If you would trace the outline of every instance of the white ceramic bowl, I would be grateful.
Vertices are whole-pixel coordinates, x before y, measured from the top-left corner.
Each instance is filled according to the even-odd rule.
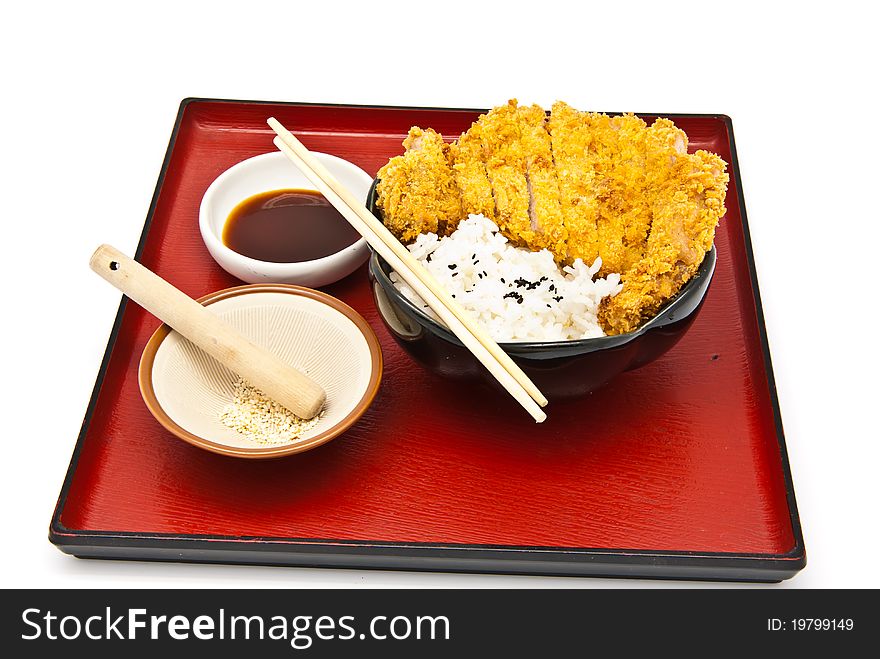
[[[201,236],[211,255],[222,268],[239,279],[249,283],[280,283],[295,284],[314,288],[330,284],[350,274],[367,259],[369,252],[366,241],[362,238],[337,253],[315,260],[293,263],[276,263],[257,260],[238,253],[222,243],[222,231],[230,213],[237,204],[258,193],[285,188],[315,190],[314,186],[282,152],[276,151],[247,159],[226,170],[210,185],[203,197],[200,208],[199,221]],[[328,154],[313,152],[314,156],[324,164],[332,174],[356,196],[366,201],[372,178],[364,171],[350,162]]]

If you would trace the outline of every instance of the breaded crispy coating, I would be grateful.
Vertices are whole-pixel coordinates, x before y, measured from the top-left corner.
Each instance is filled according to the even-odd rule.
[[[645,133],[647,127],[643,121],[632,114],[612,117],[602,114],[590,113],[589,119],[592,136],[592,147],[587,157],[595,174],[595,183],[599,197],[599,216],[597,222],[599,253],[602,259],[601,275],[625,271],[641,258],[644,251],[645,237],[638,238],[650,221],[650,213],[645,198]],[[628,239],[628,231],[632,239],[632,245]]]
[[[614,202],[612,176],[619,147],[616,130],[612,126],[610,116],[603,114],[589,113],[584,115],[592,135],[591,146],[586,155],[588,166],[594,171],[594,182],[599,200],[597,222],[597,236],[598,252],[602,260],[601,275],[625,270],[627,260],[623,240],[625,228],[622,220],[612,206]]]
[[[448,147],[439,134],[432,130],[413,127],[404,141],[405,153],[390,160],[378,173],[379,183],[377,187],[378,204],[383,213],[384,223],[398,239],[405,243],[412,242],[420,233],[431,232],[444,234],[452,231],[463,216],[460,195],[449,160]]]
[[[648,127],[643,120],[631,114],[612,117],[611,126],[618,131],[617,139],[618,155],[610,175],[611,194],[607,204],[615,210],[624,228],[623,240],[625,252],[625,270],[635,264],[644,254],[651,221],[651,209],[647,192],[646,163],[646,139]]]
[[[479,127],[487,171],[495,202],[496,217],[495,221],[501,231],[513,244],[539,250],[537,229],[533,228],[529,214],[530,198],[524,155],[522,147],[516,100],[510,100],[507,105],[499,107],[480,117],[476,123]]]
[[[479,123],[475,123],[469,131],[462,134],[458,140],[449,146],[449,151],[451,158],[454,175],[461,194],[461,203],[463,215],[462,219],[471,214],[481,214],[490,219],[495,220],[495,202],[483,157]]]
[[[537,248],[545,248],[552,252],[560,262],[567,258],[567,232],[564,225],[558,181],[551,148],[551,139],[547,129],[546,114],[539,105],[518,107],[520,133],[529,198],[528,210],[531,229],[536,232],[534,244]]]
[[[615,296],[602,299],[598,317],[608,335],[621,334],[635,330],[645,321],[655,316],[662,306],[693,276],[713,242],[716,225],[726,211],[724,203],[729,176],[725,172],[725,162],[717,155],[701,150],[692,155],[682,151],[687,148],[679,130],[670,123],[663,123],[647,136],[647,151],[651,174],[651,184],[648,189],[651,201],[652,223],[644,257],[622,275],[623,290]]]
[[[501,231],[513,244],[533,250],[548,248],[559,263],[570,263],[580,257],[588,266],[601,256],[600,276],[619,272],[624,286],[620,293],[602,301],[598,317],[608,335],[632,331],[658,312],[695,273],[714,240],[715,227],[724,213],[727,183],[726,164],[717,155],[704,151],[688,154],[687,135],[668,119],[658,118],[650,127],[633,114],[610,117],[604,114],[581,112],[561,102],[554,103],[549,119],[538,105],[520,107],[514,99],[480,117],[453,145],[446,145],[438,133],[413,127],[404,143],[407,152],[390,160],[379,172],[378,201],[386,225],[404,243],[412,242],[420,233],[450,234],[468,214],[482,214],[495,221]]]
[[[578,258],[591,265],[599,254],[597,224],[599,209],[598,192],[596,188],[595,173],[587,157],[593,137],[585,114],[558,100],[553,106],[548,125],[551,137],[552,151],[558,182],[564,226],[568,237],[565,254],[566,260],[572,261]]]

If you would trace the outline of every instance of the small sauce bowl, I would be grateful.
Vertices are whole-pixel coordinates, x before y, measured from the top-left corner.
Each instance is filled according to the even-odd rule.
[[[203,196],[199,213],[199,226],[202,238],[210,254],[223,269],[240,280],[250,283],[285,283],[315,288],[333,283],[352,273],[368,258],[369,250],[366,241],[362,238],[334,254],[313,260],[289,263],[276,263],[254,259],[236,252],[223,243],[222,232],[230,213],[239,203],[256,194],[277,189],[314,189],[313,185],[283,153],[277,151],[249,158],[229,168],[214,180]],[[373,178],[354,164],[332,155],[314,152],[314,156],[356,196],[366,200]]]

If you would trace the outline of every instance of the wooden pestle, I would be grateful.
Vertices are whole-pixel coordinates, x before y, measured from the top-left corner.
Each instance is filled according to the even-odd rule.
[[[309,377],[282,361],[267,350],[256,345],[203,306],[142,265],[108,245],[101,245],[90,258],[90,268],[135,302],[167,324],[219,362],[298,416],[304,419],[313,418],[323,407],[326,397],[324,390]]]

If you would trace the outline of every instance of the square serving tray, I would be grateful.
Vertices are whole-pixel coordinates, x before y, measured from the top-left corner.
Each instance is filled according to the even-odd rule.
[[[384,354],[385,374],[378,397],[363,418],[344,435],[317,450],[273,461],[238,460],[202,451],[170,435],[151,417],[138,391],[137,368],[142,349],[160,321],[123,299],[51,523],[49,539],[63,551],[79,557],[337,567],[767,581],[787,579],[805,566],[805,555],[764,326],[730,118],[724,115],[665,114],[688,133],[692,147],[718,152],[731,166],[727,213],[716,234],[717,269],[701,313],[682,341],[658,361],[619,377],[587,398],[548,406],[548,422],[536,426],[512,401],[480,384],[462,386],[424,372],[393,342],[374,309],[365,267],[325,290],[358,310],[378,332]],[[394,154],[411,125],[429,126],[450,137],[466,130],[480,111],[188,99],[182,102],[136,256],[139,261],[193,297],[240,284],[212,261],[198,234],[198,208],[203,193],[216,176],[237,161],[274,149],[266,118],[274,115],[310,148],[347,158],[373,175]]]

